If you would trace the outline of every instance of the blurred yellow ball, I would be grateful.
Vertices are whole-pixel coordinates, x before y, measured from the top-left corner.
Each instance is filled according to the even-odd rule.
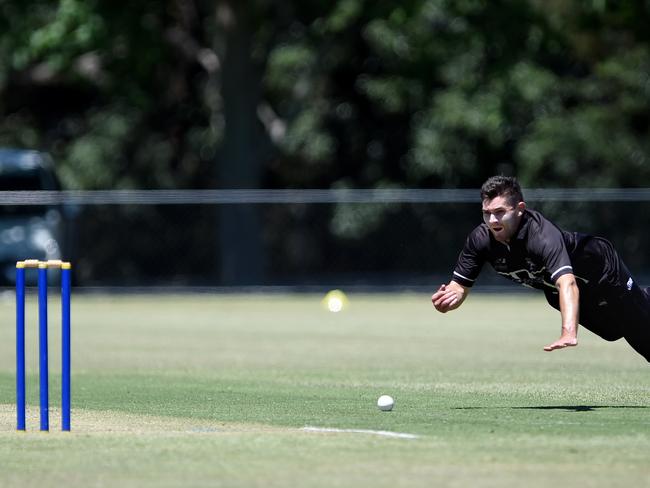
[[[327,293],[323,299],[322,302],[323,305],[328,311],[336,313],[342,311],[348,306],[349,302],[347,296],[340,290],[332,290]]]

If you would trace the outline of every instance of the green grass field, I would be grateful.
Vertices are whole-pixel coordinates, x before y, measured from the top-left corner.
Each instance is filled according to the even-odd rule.
[[[581,487],[650,486],[650,366],[624,342],[606,343],[582,329],[579,348],[546,353],[541,348],[559,335],[559,316],[537,296],[473,295],[459,311],[443,315],[433,311],[427,295],[352,295],[350,307],[337,315],[322,309],[319,296],[73,296],[73,433],[59,433],[59,307],[50,304],[51,433],[38,433],[36,306],[29,307],[28,364],[29,433],[15,432],[14,375],[15,348],[13,295],[0,299],[0,486],[135,487],[197,486],[216,487],[398,487],[537,487],[557,485]],[[393,438],[362,432],[316,432],[304,430],[304,426],[414,434],[415,439]],[[384,392],[397,399],[393,412],[379,412],[374,402]]]

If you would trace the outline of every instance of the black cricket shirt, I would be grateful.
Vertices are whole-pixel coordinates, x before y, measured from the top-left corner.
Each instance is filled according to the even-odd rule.
[[[518,229],[507,245],[496,240],[485,223],[480,224],[467,237],[464,247],[459,256],[452,279],[465,287],[471,287],[477,278],[485,262],[489,262],[497,273],[511,280],[526,286],[546,291],[556,291],[555,284],[560,276],[574,272],[570,254],[579,248],[580,240],[588,236],[562,230],[537,211],[526,209]]]

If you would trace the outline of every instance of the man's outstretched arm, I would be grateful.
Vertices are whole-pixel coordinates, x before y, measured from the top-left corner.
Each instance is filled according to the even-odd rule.
[[[556,285],[559,291],[559,296],[562,324],[561,337],[556,341],[544,348],[545,352],[577,345],[577,337],[579,314],[579,290],[573,274],[565,274],[558,278]]]
[[[434,306],[439,312],[444,313],[457,308],[463,303],[469,292],[469,288],[465,287],[454,281],[452,281],[446,285],[444,284],[433,294],[431,299]]]

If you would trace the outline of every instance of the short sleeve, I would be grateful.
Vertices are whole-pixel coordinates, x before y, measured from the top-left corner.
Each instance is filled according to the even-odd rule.
[[[539,234],[534,240],[530,240],[531,246],[530,252],[537,255],[544,264],[553,284],[556,284],[558,278],[566,274],[573,273],[573,269],[563,236],[561,231],[551,223],[547,221],[543,227],[539,230]]]
[[[452,280],[466,287],[472,287],[475,281],[478,277],[485,261],[486,250],[489,243],[489,237],[487,229],[483,226],[479,226],[471,232],[467,238],[464,247],[459,256],[452,276]]]

